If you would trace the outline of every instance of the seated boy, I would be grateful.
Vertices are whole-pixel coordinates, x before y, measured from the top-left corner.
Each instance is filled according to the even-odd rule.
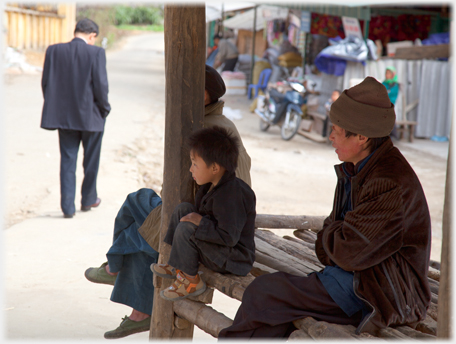
[[[172,246],[168,264],[151,264],[151,270],[159,277],[177,279],[170,287],[159,294],[165,299],[173,301],[199,295],[205,291],[206,286],[198,274],[199,263],[214,271],[221,273],[229,273],[246,276],[250,271],[255,258],[254,228],[256,213],[256,199],[253,190],[244,182],[235,176],[235,171],[239,154],[238,139],[230,134],[226,129],[215,126],[194,132],[189,139],[190,156],[192,163],[190,171],[197,184],[201,186],[195,196],[195,205],[188,203],[180,203],[173,212],[164,242]]]

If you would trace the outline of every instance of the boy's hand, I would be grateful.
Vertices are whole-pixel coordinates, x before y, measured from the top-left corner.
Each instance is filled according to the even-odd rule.
[[[190,222],[198,226],[200,224],[202,217],[200,214],[193,212],[183,216],[180,220],[180,222]]]

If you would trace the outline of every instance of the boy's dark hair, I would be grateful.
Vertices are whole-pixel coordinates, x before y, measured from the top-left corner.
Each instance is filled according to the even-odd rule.
[[[214,162],[223,167],[229,172],[234,172],[237,167],[237,163],[239,152],[239,139],[228,132],[227,129],[217,126],[213,126],[213,127],[201,129],[191,134],[188,140],[188,144],[189,150],[201,157],[208,167]]]
[[[74,33],[78,32],[87,34],[94,33],[98,36],[99,32],[99,28],[97,24],[91,20],[87,18],[85,18],[77,22],[76,27]]]

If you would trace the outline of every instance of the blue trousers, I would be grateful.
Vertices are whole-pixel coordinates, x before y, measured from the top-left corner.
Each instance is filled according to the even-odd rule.
[[[152,311],[154,290],[153,283],[153,274],[150,269],[150,265],[157,262],[158,258],[158,253],[143,239],[138,230],[146,218],[153,209],[161,203],[161,198],[151,189],[144,188],[133,193],[129,194],[120,209],[115,219],[114,228],[113,243],[107,253],[108,264],[111,272],[118,272],[117,278],[111,296],[111,301],[129,306],[136,310],[150,315]]]
[[[81,205],[86,206],[94,204],[97,198],[96,184],[100,158],[101,147],[103,132],[94,132],[82,131],[59,129],[59,143],[61,159],[60,166],[61,208],[64,214],[75,214],[75,209],[76,171],[77,158],[80,144],[82,142],[84,153],[83,163],[84,173],[84,177],[81,190]]]

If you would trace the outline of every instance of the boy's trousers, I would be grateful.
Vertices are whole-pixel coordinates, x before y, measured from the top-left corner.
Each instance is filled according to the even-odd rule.
[[[197,212],[196,208],[193,204],[184,202],[180,204],[175,208],[171,218],[167,233],[164,240],[167,244],[172,245],[172,247],[168,264],[177,269],[182,271],[186,274],[192,276],[197,275],[199,263],[201,263],[210,270],[221,273],[230,273],[225,270],[225,266],[221,267],[216,265],[208,258],[204,254],[197,246],[196,240],[193,235],[197,229],[196,225],[190,222],[180,222],[180,219],[186,215],[193,212]]]

